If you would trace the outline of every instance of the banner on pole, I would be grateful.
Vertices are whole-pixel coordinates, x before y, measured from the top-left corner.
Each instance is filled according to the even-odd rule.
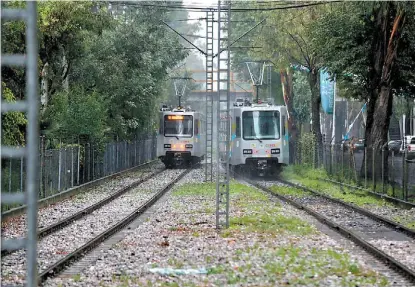
[[[320,70],[320,92],[321,100],[323,111],[327,114],[333,114],[334,100],[334,81],[330,80],[330,76],[329,75],[326,71],[322,70]]]

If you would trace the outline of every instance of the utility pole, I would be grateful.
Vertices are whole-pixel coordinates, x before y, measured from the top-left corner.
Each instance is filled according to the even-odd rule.
[[[218,125],[217,140],[216,144],[217,148],[217,165],[216,198],[216,229],[229,228],[229,192],[230,172],[229,168],[230,154],[230,71],[231,65],[230,44],[231,27],[230,23],[231,17],[231,6],[230,1],[225,1],[222,5],[221,1],[218,1],[218,65],[217,83],[218,99],[217,111],[219,120]]]
[[[206,11],[206,52],[205,56],[206,64],[205,62],[206,68],[206,120],[206,134],[205,167],[205,182],[213,182],[213,161],[212,157],[213,151],[213,80],[213,36],[214,14],[213,10]]]

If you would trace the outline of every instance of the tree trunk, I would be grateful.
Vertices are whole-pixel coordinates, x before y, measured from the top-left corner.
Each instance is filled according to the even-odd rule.
[[[321,130],[320,117],[320,112],[321,100],[319,88],[319,75],[318,77],[319,70],[316,68],[312,68],[308,74],[308,79],[312,96],[311,104],[312,122],[312,131],[315,137],[316,146],[315,149],[317,157],[316,158],[315,167],[319,167],[319,164],[323,162],[323,142]]]
[[[380,173],[382,165],[384,173],[388,175],[388,169],[387,152],[385,153],[386,157],[382,158],[381,153],[382,148],[387,142],[390,119],[392,112],[393,97],[392,90],[392,79],[391,74],[396,61],[397,51],[402,30],[405,20],[405,11],[398,8],[397,4],[389,2],[382,2],[380,7],[373,11],[376,21],[376,32],[372,45],[372,49],[371,70],[369,74],[370,90],[367,108],[367,118],[365,136],[368,149],[367,159],[368,165],[368,175],[373,176],[372,166],[376,166],[376,178],[380,179]],[[373,161],[373,156],[375,156],[375,161]]]
[[[288,126],[290,138],[289,139],[289,145],[290,163],[293,163],[297,145],[298,135],[297,123],[294,111],[293,103],[294,99],[293,84],[293,78],[292,71],[288,68],[286,69],[281,69],[280,72],[281,79],[283,90],[283,96],[285,104],[287,108],[288,114]]]

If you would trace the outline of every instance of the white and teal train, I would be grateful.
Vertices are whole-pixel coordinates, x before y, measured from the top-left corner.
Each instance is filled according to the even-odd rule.
[[[247,101],[237,101],[230,110],[231,122],[231,145],[230,162],[231,168],[238,172],[246,172],[262,176],[276,174],[279,172],[281,166],[289,164],[289,143],[287,111],[285,106],[272,105],[267,103],[261,104],[252,104]]]
[[[175,109],[168,109],[167,107],[163,107],[160,112],[160,116],[159,133],[157,139],[157,157],[164,163],[167,168],[171,168],[177,165],[185,164],[188,165],[200,162],[204,157],[206,150],[206,143],[205,120],[204,115],[196,111],[179,107]]]

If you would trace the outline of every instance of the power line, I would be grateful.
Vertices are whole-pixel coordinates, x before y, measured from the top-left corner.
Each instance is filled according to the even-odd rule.
[[[345,1],[333,0],[335,1],[327,1],[323,2],[311,3],[296,5],[290,5],[274,7],[258,8],[231,8],[231,12],[250,12],[248,11],[255,12],[266,11],[283,10],[303,8],[323,5],[335,3],[340,3]],[[189,10],[196,12],[217,11],[217,8],[213,7],[203,7],[191,6],[175,5],[177,6],[171,5],[167,5],[145,4],[141,3],[121,2],[116,2],[120,5],[130,6],[143,7],[149,7],[165,9]]]

